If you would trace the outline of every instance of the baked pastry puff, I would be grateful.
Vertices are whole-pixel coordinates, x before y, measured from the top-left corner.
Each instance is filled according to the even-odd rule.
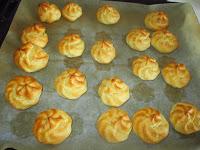
[[[134,60],[133,59],[132,66],[132,70],[133,74],[139,77],[140,79],[145,80],[153,80],[158,76],[160,72],[159,65],[156,60],[156,59],[153,58],[149,56],[145,55],[139,57]]]
[[[15,51],[14,56],[14,61],[17,66],[27,72],[34,72],[42,69],[46,67],[48,63],[49,57],[49,55],[40,47],[33,44],[29,42],[25,44],[24,44],[18,49]]]
[[[157,110],[153,108],[149,107],[138,110],[136,113],[135,112],[132,118],[133,130],[133,132],[137,135],[145,142],[151,144],[155,144],[160,142],[168,136],[169,130],[169,126],[168,122],[162,114]]]
[[[71,68],[63,72],[56,78],[54,83],[55,87],[55,88],[57,92],[61,97],[66,98],[72,100],[77,99],[87,91],[87,83],[86,78],[84,74],[78,70],[74,68]]]
[[[178,132],[186,135],[194,133],[198,131],[200,131],[200,112],[198,108],[191,104],[183,102],[181,102],[176,104],[172,107],[172,108],[170,112],[170,120],[175,130]]]
[[[123,104],[128,100],[130,96],[129,92],[129,88],[127,84],[125,83],[120,79],[116,77],[110,77],[112,78],[104,79],[101,83],[99,87],[98,92],[98,93],[102,101],[105,105],[118,107],[119,106]]]
[[[53,109],[49,109],[38,114],[38,115],[35,120],[35,122],[33,128],[33,133],[36,139],[40,142],[44,144],[58,144],[64,141],[70,135],[72,128],[71,130],[72,123],[72,119],[69,114],[61,110],[51,108]]]
[[[82,13],[82,9],[78,4],[70,2],[69,4],[68,2],[67,6],[66,4],[62,10],[62,13],[63,17],[72,22],[77,20],[80,16],[81,18]]]
[[[23,31],[22,33],[21,40],[23,44],[28,43],[26,42],[31,42],[33,44],[38,46],[42,48],[44,48],[48,42],[48,36],[46,32],[46,28],[41,24],[34,24],[34,25],[26,27]]]
[[[169,24],[169,20],[167,14],[165,12],[161,11],[153,11],[155,12],[151,12],[146,15],[144,21],[147,28],[153,30],[160,30],[165,29],[167,28]]]
[[[98,9],[96,14],[97,18],[97,19],[100,23],[108,25],[111,24],[115,24],[119,21],[120,17],[120,15],[117,9],[109,5],[104,5],[102,6]]]
[[[47,2],[43,2],[39,4],[38,8],[38,12],[39,18],[41,22],[52,23],[59,20],[61,17],[61,13],[59,9],[55,4]]]
[[[150,46],[151,40],[149,36],[150,36],[150,33],[145,29],[140,28],[138,29],[134,29],[129,32],[126,37],[126,42],[129,46],[130,47],[135,50],[139,51],[143,51],[149,48]]]
[[[152,34],[151,43],[154,48],[161,53],[170,53],[177,49],[178,47],[178,41],[176,36],[172,33],[167,30],[159,30],[161,31],[157,31]]]
[[[162,69],[162,73],[163,79],[164,79],[166,83],[175,88],[182,88],[186,86],[187,86],[187,85],[191,79],[191,76],[189,71],[184,64],[171,63],[167,65]]]
[[[110,108],[105,112],[100,115],[97,121],[96,126],[97,129],[100,136],[108,142],[111,143],[118,143],[127,140],[132,128],[132,124],[127,112],[117,108]]]
[[[116,56],[116,51],[111,41],[109,40],[99,40],[101,41],[96,41],[94,45],[93,45],[91,50],[91,54],[94,60],[95,60],[99,63],[103,64],[107,64],[111,62]]]
[[[66,36],[62,39],[61,40],[58,45],[58,49],[61,54],[71,58],[74,57],[76,57],[81,56],[85,48],[85,44],[83,40],[81,38],[79,34],[70,34]]]
[[[42,92],[43,87],[42,86],[35,78],[28,76],[16,76],[7,83],[5,90],[5,97],[8,102],[15,108],[21,110],[23,110],[29,108],[34,105],[36,105],[39,101],[40,96]]]

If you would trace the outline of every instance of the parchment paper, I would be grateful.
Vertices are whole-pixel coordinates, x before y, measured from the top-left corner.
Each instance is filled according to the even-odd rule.
[[[151,106],[160,110],[168,120],[171,106],[175,103],[181,101],[188,101],[200,107],[200,86],[199,82],[200,76],[200,69],[199,65],[200,55],[200,28],[193,10],[189,4],[167,4],[147,6],[137,4],[118,2],[101,2],[94,0],[76,0],[83,8],[83,16],[74,23],[70,23],[63,18],[58,22],[51,24],[46,24],[49,42],[45,49],[50,56],[48,67],[38,72],[29,74],[22,71],[15,66],[12,57],[14,50],[20,46],[20,35],[24,27],[40,21],[37,16],[37,5],[42,1],[36,0],[22,0],[10,29],[0,51],[0,148],[13,147],[19,150],[79,150],[109,150],[113,149],[118,150],[142,150],[146,149],[159,150],[200,150],[200,132],[189,136],[181,135],[174,131],[171,126],[169,136],[161,143],[154,145],[148,145],[141,141],[135,134],[131,133],[127,141],[117,144],[110,144],[104,141],[98,134],[95,127],[96,120],[100,114],[108,109],[100,100],[97,94],[97,88],[100,81],[106,77],[114,75],[118,76],[128,84],[131,90],[131,97],[129,101],[119,108],[128,111],[130,118],[135,111],[146,106]],[[169,16],[170,22],[169,30],[176,34],[180,43],[180,47],[174,52],[168,55],[164,55],[157,52],[151,47],[146,52],[137,52],[130,49],[126,44],[124,39],[126,34],[130,29],[138,27],[144,27],[144,15],[151,10],[165,10]],[[147,54],[156,58],[159,62],[161,67],[168,62],[176,60],[178,62],[186,64],[192,75],[192,79],[190,83],[186,88],[178,90],[167,86],[160,75],[155,81],[143,81],[132,75],[130,64],[133,58],[143,54]],[[39,144],[32,134],[32,126],[36,115],[42,111],[52,107],[62,109],[72,115],[73,121],[72,135],[61,144],[55,146]],[[6,83],[16,75],[30,75],[34,77],[44,85],[44,89],[39,104],[25,111],[18,111],[11,107],[6,101],[4,97],[4,91]],[[76,101],[71,101],[60,98],[54,89],[53,84],[55,77],[69,67],[76,67],[86,74],[88,82],[88,92]],[[81,34],[86,44],[86,49],[82,57],[70,59],[60,55],[57,50],[57,43],[65,34],[74,32]],[[108,38],[112,40],[117,50],[117,57],[110,65],[100,65],[93,61],[90,55],[90,49],[95,40],[102,38]],[[114,6],[120,11],[121,17],[120,21],[115,25],[107,26],[97,22],[95,14],[97,9],[103,3],[108,3]],[[66,4],[67,0],[58,0],[52,1],[62,8]]]

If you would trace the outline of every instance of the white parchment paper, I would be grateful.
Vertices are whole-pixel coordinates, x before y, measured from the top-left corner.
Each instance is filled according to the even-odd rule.
[[[22,71],[15,66],[12,57],[14,50],[20,46],[20,36],[23,28],[34,23],[39,22],[37,15],[37,7],[41,0],[22,0],[13,22],[0,51],[0,145],[0,149],[7,147],[13,147],[19,150],[121,150],[146,150],[200,150],[200,135],[199,133],[188,136],[184,136],[177,133],[170,126],[170,132],[168,137],[161,143],[154,145],[148,145],[141,141],[135,134],[131,133],[127,141],[117,144],[110,144],[104,141],[98,134],[95,127],[96,120],[100,114],[108,109],[100,100],[97,94],[97,88],[100,81],[105,78],[113,75],[118,76],[128,84],[131,90],[131,97],[129,101],[119,108],[128,111],[130,118],[134,112],[143,107],[147,106],[151,106],[160,110],[168,120],[171,106],[178,101],[188,101],[200,107],[200,86],[199,82],[200,76],[200,69],[199,65],[200,55],[200,28],[196,17],[192,7],[188,4],[168,4],[147,6],[138,4],[118,2],[100,2],[96,0],[76,0],[83,8],[83,15],[80,19],[73,23],[68,22],[63,18],[58,22],[51,24],[45,24],[47,28],[47,32],[49,36],[49,42],[45,49],[50,56],[48,67],[38,72],[29,74]],[[151,47],[146,52],[137,52],[130,49],[125,42],[125,35],[131,28],[144,27],[143,19],[146,13],[153,10],[164,10],[169,14],[170,22],[169,30],[179,37],[180,47],[174,52],[168,55],[164,55],[157,52]],[[143,81],[132,75],[130,64],[133,58],[142,54],[147,54],[154,57],[158,60],[161,67],[168,62],[175,60],[180,63],[184,63],[189,69],[192,75],[192,79],[190,83],[186,88],[178,90],[167,86],[160,75],[155,81]],[[73,121],[72,135],[61,144],[53,146],[40,144],[32,135],[32,128],[35,117],[39,112],[52,107],[62,109],[71,114]],[[6,101],[4,97],[4,89],[7,82],[16,75],[30,75],[34,77],[44,85],[44,89],[39,104],[25,111],[19,111],[12,108]],[[54,89],[53,84],[55,77],[69,67],[76,67],[86,74],[88,82],[88,92],[76,101],[71,101],[60,98]],[[57,43],[65,34],[74,32],[80,33],[86,44],[86,48],[83,56],[79,58],[69,59],[59,54],[57,50]],[[108,38],[112,40],[117,51],[117,56],[113,63],[106,65],[100,65],[93,61],[90,55],[90,49],[92,45],[96,40],[103,38]],[[113,5],[120,11],[121,17],[120,21],[115,25],[107,26],[97,22],[95,14],[97,9],[103,3],[107,3]],[[68,1],[66,0],[50,0],[62,8]]]

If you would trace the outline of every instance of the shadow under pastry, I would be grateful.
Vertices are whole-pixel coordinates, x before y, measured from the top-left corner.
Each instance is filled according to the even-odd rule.
[[[185,92],[185,90],[183,89],[174,88],[166,84],[164,91],[165,94],[169,101],[174,102],[172,103],[176,103],[182,101],[182,99],[184,99],[186,97]]]
[[[71,115],[73,119],[72,128],[72,132],[70,136],[70,138],[72,138],[76,136],[81,135],[83,132],[83,120],[78,113],[74,112],[70,113],[70,115]]]
[[[21,138],[28,138],[26,137],[32,136],[32,129],[35,119],[37,115],[37,113],[33,112],[22,112],[18,113],[16,117],[12,120],[11,120],[10,124],[11,128],[11,132],[17,136]]]
[[[80,68],[80,67],[84,62],[82,57],[80,57],[82,56],[73,58],[65,57],[64,60],[64,64],[66,68],[78,68],[76,69]]]
[[[155,96],[154,89],[148,86],[146,83],[142,82],[138,84],[133,88],[132,93],[133,98],[137,101],[149,102],[154,100],[155,98]]]
[[[102,40],[111,40],[112,42],[112,39],[110,35],[104,31],[100,31],[102,32],[96,32],[95,40],[97,41]]]
[[[158,58],[158,62],[160,67],[162,68],[166,66],[168,64],[176,62],[175,58],[164,55],[164,56]]]
[[[65,34],[67,35],[70,34],[79,34],[81,38],[84,37],[80,29],[70,28],[69,28]]]
[[[114,68],[114,65],[113,60],[111,63],[107,64],[101,64],[99,63],[94,60],[93,60],[95,67],[98,71],[110,71],[113,66]]]

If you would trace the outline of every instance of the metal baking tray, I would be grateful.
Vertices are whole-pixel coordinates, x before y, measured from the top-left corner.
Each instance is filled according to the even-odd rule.
[[[130,116],[140,108],[147,106],[151,106],[160,110],[168,120],[171,106],[177,102],[182,101],[188,101],[200,107],[200,91],[199,93],[200,86],[199,82],[200,78],[199,59],[200,61],[200,27],[192,7],[188,4],[182,4],[178,3],[172,4],[145,5],[121,2],[116,2],[92,0],[74,0],[83,7],[83,16],[74,23],[70,23],[63,18],[59,21],[52,24],[45,24],[49,38],[49,42],[45,50],[50,54],[50,60],[47,68],[35,73],[26,73],[17,68],[13,62],[12,56],[15,49],[21,45],[20,40],[20,36],[23,28],[39,21],[37,14],[37,6],[42,1],[38,0],[31,1],[29,0],[22,0],[5,40],[0,51],[0,134],[0,149],[11,147],[21,150],[64,150],[68,149],[73,150],[109,150],[113,149],[118,150],[146,150],[200,150],[200,134],[198,133],[187,136],[179,134],[170,126],[170,132],[168,137],[160,143],[155,145],[146,144],[131,132],[127,141],[116,144],[110,144],[106,142],[99,136],[95,127],[96,121],[100,114],[108,109],[100,100],[97,94],[98,85],[102,79],[113,75],[118,76],[128,84],[131,90],[131,96],[128,102],[119,108],[128,111]],[[153,10],[163,10],[169,15],[170,21],[169,30],[173,32],[179,38],[180,47],[173,53],[166,55],[158,53],[151,46],[146,52],[137,52],[130,49],[125,42],[125,35],[131,28],[144,27],[144,17],[146,13]],[[161,67],[168,62],[176,60],[178,62],[186,64],[192,75],[192,79],[189,85],[183,89],[175,89],[167,86],[160,75],[155,81],[143,81],[132,75],[130,64],[133,58],[142,54],[147,54],[154,57],[158,60]],[[33,137],[32,132],[33,121],[38,113],[51,107],[62,109],[71,114],[73,121],[72,134],[61,145],[47,145],[41,144]],[[42,83],[44,88],[39,104],[31,108],[24,111],[20,111],[13,108],[7,103],[4,97],[4,90],[7,82],[16,75],[30,75],[34,77]],[[88,91],[80,99],[73,101],[66,100],[58,96],[53,86],[55,77],[69,67],[76,67],[86,74],[88,82]],[[68,33],[80,33],[86,44],[86,48],[82,57],[70,59],[60,55],[57,49],[57,44],[60,39]],[[101,65],[93,61],[90,55],[90,48],[97,39],[108,38],[112,40],[117,51],[117,57],[110,65]],[[95,14],[98,7],[104,3],[107,3],[117,8],[122,16],[118,24],[107,26],[97,22]],[[49,1],[56,3],[61,9],[68,1],[66,0]]]

